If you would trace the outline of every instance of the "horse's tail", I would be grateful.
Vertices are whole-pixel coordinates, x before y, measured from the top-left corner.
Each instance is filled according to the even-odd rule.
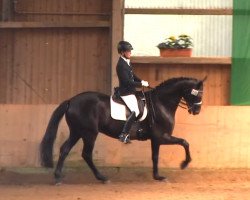
[[[55,109],[55,110],[52,115],[49,122],[44,136],[41,142],[40,147],[40,153],[41,165],[45,167],[49,167],[52,168],[53,166],[53,148],[54,142],[56,137],[59,124],[60,121],[67,110],[69,103],[69,101],[67,100],[63,102]]]

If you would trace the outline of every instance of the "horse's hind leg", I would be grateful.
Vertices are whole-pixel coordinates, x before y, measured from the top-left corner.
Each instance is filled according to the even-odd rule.
[[[54,173],[55,179],[57,184],[61,183],[62,175],[62,170],[64,162],[67,156],[74,145],[76,144],[80,137],[72,134],[70,134],[69,138],[65,141],[63,145],[61,146],[60,151],[59,159]]]
[[[94,174],[96,178],[97,179],[103,182],[103,183],[107,183],[108,181],[108,179],[100,173],[93,163],[92,154],[94,146],[97,134],[96,135],[96,136],[91,138],[87,138],[85,139],[83,138],[84,145],[82,153],[83,160],[84,159]]]

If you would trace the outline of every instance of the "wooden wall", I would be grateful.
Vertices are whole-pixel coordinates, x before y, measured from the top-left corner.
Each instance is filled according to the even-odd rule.
[[[14,1],[13,12],[7,21],[0,23],[0,83],[1,87],[0,94],[0,103],[5,104],[40,104],[57,103],[76,94],[86,90],[93,90],[105,93],[110,93],[111,77],[111,34],[112,0],[103,1],[101,0],[74,0],[70,1],[66,0],[23,0],[21,1]]]

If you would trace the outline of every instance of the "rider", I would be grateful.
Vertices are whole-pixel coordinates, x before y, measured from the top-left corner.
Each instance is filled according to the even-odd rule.
[[[130,63],[131,51],[133,48],[131,44],[129,42],[125,41],[120,41],[118,44],[117,49],[120,56],[116,67],[116,71],[118,76],[119,82],[119,92],[121,97],[126,104],[129,109],[130,109],[131,113],[126,122],[120,135],[119,136],[119,140],[124,143],[130,143],[129,132],[130,129],[132,125],[136,118],[139,114],[138,104],[133,102],[137,102],[135,95],[136,91],[136,87],[148,87],[149,83],[146,81],[142,80],[136,76],[133,72],[133,71],[132,67]]]

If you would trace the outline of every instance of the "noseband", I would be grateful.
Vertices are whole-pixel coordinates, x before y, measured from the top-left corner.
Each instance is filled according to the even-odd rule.
[[[192,110],[194,106],[200,106],[202,105],[202,101],[193,103],[192,106],[189,106],[186,101],[187,100],[185,100],[182,98],[179,105],[178,106],[184,109],[188,109],[188,111]],[[192,95],[197,96],[202,93],[204,92],[201,90],[192,89],[191,94]]]

